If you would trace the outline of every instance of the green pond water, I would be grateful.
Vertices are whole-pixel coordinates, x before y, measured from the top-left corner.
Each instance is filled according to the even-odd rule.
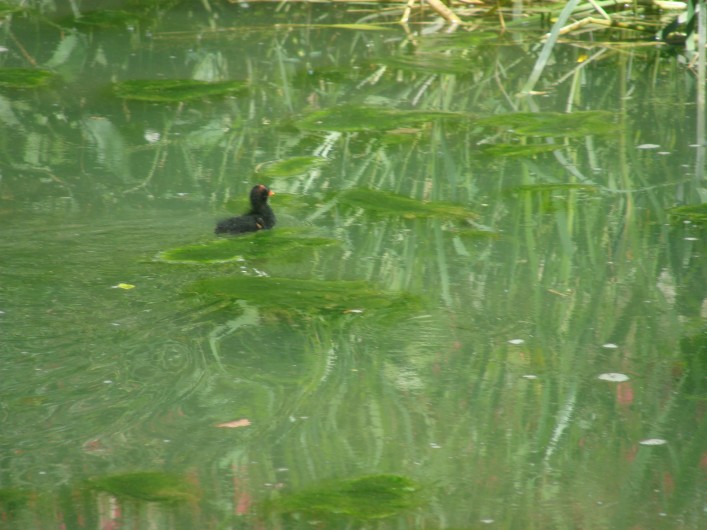
[[[379,7],[209,2],[106,3],[110,11],[94,11],[87,1],[1,10],[0,64],[0,529],[247,529],[704,528],[707,523],[707,273],[704,142],[698,131],[695,76],[675,51],[654,42],[576,36],[558,45],[532,96],[520,94],[531,73],[544,29],[535,18],[498,32],[496,19],[450,33],[423,16],[406,31]],[[213,236],[216,220],[245,210],[248,191],[256,182],[269,185],[278,222],[273,230],[230,239]]]

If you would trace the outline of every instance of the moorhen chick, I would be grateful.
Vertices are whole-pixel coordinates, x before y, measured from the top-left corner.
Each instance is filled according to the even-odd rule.
[[[269,197],[275,193],[261,183],[252,188],[250,195],[251,208],[246,214],[222,220],[217,225],[215,229],[215,234],[237,234],[273,228],[276,221],[275,214],[267,202]]]

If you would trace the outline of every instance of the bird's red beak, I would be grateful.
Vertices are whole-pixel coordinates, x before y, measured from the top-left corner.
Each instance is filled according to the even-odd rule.
[[[271,190],[269,190],[268,196],[272,196],[276,194]]]

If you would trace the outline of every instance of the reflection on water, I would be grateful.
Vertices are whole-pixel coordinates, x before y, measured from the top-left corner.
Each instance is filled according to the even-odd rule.
[[[0,527],[307,528],[319,524],[328,528],[567,527],[698,527],[703,516],[706,427],[700,405],[705,396],[705,223],[694,171],[692,93],[674,80],[689,77],[674,60],[652,47],[608,49],[602,61],[577,69],[578,48],[563,44],[546,76],[554,90],[532,100],[513,97],[526,81],[534,60],[532,44],[490,32],[409,38],[403,31],[309,25],[358,20],[341,9],[241,5],[199,10],[86,17],[70,35],[58,31],[75,23],[55,14],[52,25],[34,15],[10,20],[17,42],[60,80],[39,88],[7,89],[0,94],[0,119],[4,124],[0,194],[0,370],[2,463],[0,475]],[[271,186],[278,225],[274,231],[238,239],[213,239],[214,219],[242,210],[248,191],[257,181]],[[113,84],[147,78],[239,82],[237,92],[188,94],[179,104],[153,95],[127,97]],[[26,66],[17,46],[8,44],[7,66]],[[590,112],[563,115],[567,107]]]

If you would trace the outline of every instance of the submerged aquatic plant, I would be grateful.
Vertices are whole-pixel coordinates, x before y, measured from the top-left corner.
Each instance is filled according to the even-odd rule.
[[[47,70],[26,68],[0,68],[0,87],[15,88],[36,88],[46,86],[56,75]]]
[[[93,489],[110,493],[119,497],[125,497],[152,502],[180,502],[197,500],[199,496],[194,486],[178,475],[161,472],[136,472],[92,478],[89,482],[89,486]]]
[[[338,245],[337,239],[318,237],[307,237],[300,235],[296,229],[283,229],[275,231],[261,231],[230,238],[215,239],[205,243],[180,247],[161,252],[156,259],[160,261],[175,263],[197,263],[201,264],[218,263],[251,259],[277,259],[286,255],[290,262],[310,256],[317,249]]]
[[[464,113],[423,110],[403,110],[372,106],[341,105],[309,114],[297,122],[296,126],[303,130],[352,132],[359,131],[383,131],[420,125],[438,119],[459,119],[467,117]]]
[[[324,483],[317,487],[286,495],[271,505],[274,510],[284,513],[303,513],[323,518],[342,516],[365,520],[389,517],[421,504],[419,493],[421,489],[416,482],[406,477],[392,474],[380,474]]]
[[[682,221],[687,221],[694,224],[701,225],[707,225],[707,203],[702,204],[679,206],[668,210],[670,214],[675,220]]]
[[[608,135],[617,133],[617,128],[613,121],[612,113],[604,111],[579,111],[570,113],[546,112],[518,112],[495,115],[478,120],[478,125],[507,129],[519,135],[546,137],[579,137],[589,135]]]
[[[343,192],[336,197],[340,203],[363,208],[384,215],[400,216],[411,218],[439,217],[446,218],[467,219],[476,217],[476,214],[459,204],[437,201],[426,202],[392,193],[370,189],[360,188],[354,188]]]
[[[345,312],[383,310],[386,314],[401,312],[408,315],[418,307],[418,300],[410,294],[399,292],[391,292],[378,289],[366,281],[322,280],[264,277],[240,276],[209,278],[192,283],[189,292],[245,301],[259,307],[274,309],[292,310],[307,314],[313,314],[330,311]]]
[[[210,82],[188,79],[177,79],[143,80],[138,79],[121,82],[114,85],[114,91],[117,96],[123,99],[153,102],[174,102],[225,95],[240,91],[246,87],[245,83],[237,81]]]

